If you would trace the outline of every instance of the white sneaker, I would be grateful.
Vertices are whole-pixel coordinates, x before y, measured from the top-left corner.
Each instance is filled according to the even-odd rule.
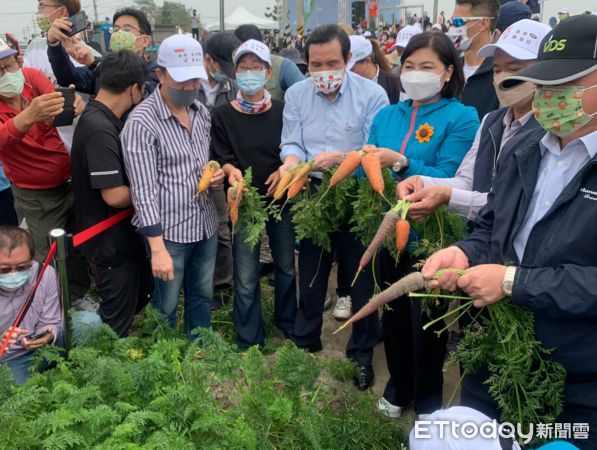
[[[335,307],[332,313],[333,317],[338,320],[345,320],[349,319],[352,315],[351,302],[351,296],[345,296],[343,297],[339,297]]]
[[[331,297],[329,293],[326,293],[326,296],[324,304],[324,311],[328,310],[332,306],[332,302]]]
[[[393,405],[386,400],[383,396],[377,403],[377,409],[384,414],[391,418],[396,419],[400,417],[402,409],[401,407]]]

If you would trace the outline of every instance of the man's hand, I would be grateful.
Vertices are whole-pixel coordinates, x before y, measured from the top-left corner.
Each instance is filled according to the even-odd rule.
[[[434,213],[439,206],[448,204],[452,191],[452,187],[442,186],[434,186],[414,193],[407,196],[404,199],[412,202],[408,212],[409,217],[416,221],[424,219]]]
[[[23,328],[20,328],[16,327],[13,331],[10,338],[8,342],[8,348],[15,344],[18,339],[21,335],[29,334],[29,331]],[[2,336],[2,342],[4,342],[9,334],[10,329],[4,332]]]
[[[401,200],[410,195],[423,189],[424,188],[424,184],[420,176],[412,176],[400,182],[397,186],[397,199]]]
[[[458,281],[457,286],[472,298],[475,299],[474,306],[478,308],[492,304],[504,298],[505,294],[502,288],[502,284],[507,267],[502,265],[492,264],[485,264],[470,268],[466,272]]]
[[[72,24],[65,18],[56,18],[47,33],[47,39],[49,43],[55,43],[59,41],[63,42],[71,40],[71,37],[64,33],[72,31]]]
[[[49,332],[43,336],[33,341],[28,341],[25,337],[21,341],[21,345],[26,349],[30,351],[38,349],[52,342],[54,338],[53,332],[49,328]]]
[[[154,251],[152,248],[151,257],[151,264],[153,276],[158,279],[164,281],[170,281],[174,280],[174,271],[173,260],[168,252],[165,248]]]
[[[95,59],[91,48],[81,42],[77,42],[68,49],[67,53],[75,60],[79,63],[84,65],[88,67],[92,65]]]
[[[266,196],[269,197],[273,196],[278,185],[281,177],[280,172],[280,170],[277,170],[271,174],[267,179],[264,184],[269,187],[267,191]]]
[[[339,151],[325,151],[327,152],[322,152],[315,156],[314,161],[313,171],[323,171],[328,170],[334,167],[339,164],[343,159],[345,155]]]
[[[61,93],[57,92],[46,94],[44,94],[34,98],[28,107],[23,110],[20,114],[15,117],[14,124],[17,129],[22,132],[27,132],[33,124],[49,120],[63,112],[64,103],[64,99]]]
[[[428,280],[432,280],[439,269],[451,269],[464,270],[469,267],[469,263],[468,258],[464,252],[456,246],[452,246],[437,252],[428,258],[421,271],[424,278]],[[459,278],[453,271],[446,271],[439,279],[431,282],[429,287],[434,288],[438,287],[450,291],[456,291]]]
[[[221,169],[219,169],[213,176],[210,183],[210,188],[215,188],[220,186],[223,182],[225,177],[225,172]]]

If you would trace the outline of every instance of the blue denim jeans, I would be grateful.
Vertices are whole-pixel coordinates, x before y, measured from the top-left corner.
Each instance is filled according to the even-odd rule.
[[[245,244],[243,230],[239,229],[233,240],[234,303],[233,318],[237,336],[237,344],[239,348],[247,348],[254,345],[264,346],[265,336],[261,310],[259,243],[252,250]],[[275,281],[275,325],[287,335],[291,335],[294,330],[294,323],[297,310],[296,280],[294,250],[294,231],[288,210],[282,212],[282,218],[279,223],[272,219],[267,222],[266,227],[273,258]]]
[[[180,290],[184,288],[184,317],[185,331],[188,337],[192,338],[191,331],[198,327],[210,328],[211,322],[211,302],[213,295],[213,280],[217,249],[217,233],[211,238],[191,243],[178,243],[165,240],[165,246],[173,260],[174,268],[174,280],[166,282],[156,278],[152,303],[153,307],[162,313],[174,328],[176,324],[176,312]]]

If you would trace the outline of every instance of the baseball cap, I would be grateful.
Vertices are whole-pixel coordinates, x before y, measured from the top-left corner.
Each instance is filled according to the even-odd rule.
[[[559,85],[579,78],[597,70],[597,16],[583,14],[573,16],[560,23],[544,37],[539,46],[538,62],[532,66],[522,70],[502,81],[499,88],[506,89],[513,88],[522,82],[527,81],[543,85]]]
[[[161,44],[158,50],[157,61],[158,65],[167,69],[171,77],[177,82],[182,82],[198,78],[203,79],[207,79],[207,74],[204,67],[203,60],[203,51],[200,43],[191,37],[180,34],[175,34],[165,39]]]
[[[17,54],[17,50],[10,47],[8,45],[4,39],[0,37],[0,59],[15,55]]]
[[[303,59],[298,49],[289,47],[287,47],[280,50],[279,55],[290,60],[296,64],[297,66],[304,65],[302,66],[307,66],[307,64]]]
[[[399,47],[406,48],[410,40],[414,35],[421,34],[422,32],[421,28],[413,25],[407,25],[398,32],[395,44],[391,48]]]
[[[496,25],[497,30],[504,31],[513,24],[524,19],[531,19],[532,13],[531,9],[524,3],[517,1],[511,1],[500,7],[500,9]]]
[[[356,35],[352,35],[354,36],[349,36],[351,45],[350,48],[351,53],[351,57],[347,65],[347,69],[351,70],[354,65],[358,62],[364,59],[369,56],[373,53],[373,49],[372,45],[370,41],[364,37]]]
[[[432,30],[442,31],[442,27],[441,24],[437,23],[435,23],[434,25],[433,23]]]
[[[233,63],[236,65],[241,57],[246,54],[251,53],[256,55],[260,59],[264,62],[271,66],[271,61],[270,52],[268,46],[261,42],[254,39],[249,39],[240,45],[235,53],[233,57]]]
[[[220,67],[229,78],[234,78],[234,71],[233,54],[236,49],[241,45],[241,41],[232,33],[228,32],[216,32],[209,36],[205,43],[205,53],[211,57]]]
[[[500,49],[512,57],[519,60],[533,60],[537,59],[540,44],[542,40],[552,29],[548,25],[529,19],[523,19],[510,26],[503,32],[498,40],[495,44],[489,44],[481,48],[478,53],[478,56],[487,57],[493,57],[496,50]]]

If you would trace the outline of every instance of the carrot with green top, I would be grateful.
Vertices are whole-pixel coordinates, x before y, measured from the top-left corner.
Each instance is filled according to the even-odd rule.
[[[220,168],[220,164],[216,161],[211,160],[207,164],[199,181],[197,184],[197,189],[199,193],[205,192],[210,186],[212,180],[215,174]]]
[[[366,175],[374,191],[383,196],[385,186],[382,173],[381,162],[378,153],[374,152],[366,152],[362,157],[361,164]]]

